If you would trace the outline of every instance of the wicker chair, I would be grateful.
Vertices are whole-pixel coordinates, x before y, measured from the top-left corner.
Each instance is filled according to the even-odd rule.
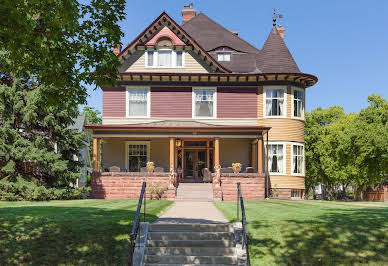
[[[116,166],[113,166],[109,167],[109,172],[120,172],[120,167]]]
[[[255,171],[253,167],[246,167],[245,173],[254,173]]]
[[[164,168],[162,167],[156,167],[154,170],[154,172],[159,173],[163,173],[164,172]]]
[[[142,167],[140,170],[140,172],[147,172],[147,167]]]

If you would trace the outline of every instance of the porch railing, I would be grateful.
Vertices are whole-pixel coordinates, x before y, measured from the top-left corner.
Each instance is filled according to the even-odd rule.
[[[136,244],[137,237],[139,232],[140,224],[141,208],[144,201],[143,216],[143,220],[145,223],[146,217],[146,182],[143,182],[139,198],[135,217],[132,229],[130,235],[130,241],[129,260],[128,265],[133,266],[134,266],[133,261],[133,257]]]
[[[243,196],[241,190],[241,186],[239,181],[237,184],[237,222],[240,222],[240,206],[241,208],[241,214],[242,234],[242,248],[246,250],[246,266],[250,266],[249,247],[249,237],[247,225]]]

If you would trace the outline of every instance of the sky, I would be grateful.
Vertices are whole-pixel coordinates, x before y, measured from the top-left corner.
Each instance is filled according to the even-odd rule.
[[[373,93],[379,94],[388,100],[388,0],[329,0],[323,1],[301,0],[241,0],[237,1],[227,0],[155,0],[151,1],[127,0],[125,12],[127,18],[120,23],[124,36],[122,40],[123,46],[127,45],[165,10],[177,23],[181,24],[181,11],[183,7],[193,1],[194,9],[205,14],[226,28],[232,30],[237,30],[240,37],[261,49],[272,27],[272,17],[274,7],[285,17],[278,22],[285,28],[285,42],[301,71],[318,77],[318,83],[312,87],[306,89],[306,111],[320,107],[326,108],[335,105],[343,106],[346,112],[358,112],[367,106],[367,96]],[[102,94],[101,89],[89,90],[88,105],[102,111]]]

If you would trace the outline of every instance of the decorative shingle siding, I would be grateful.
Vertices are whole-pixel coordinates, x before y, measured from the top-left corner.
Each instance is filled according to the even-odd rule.
[[[191,87],[151,87],[151,117],[177,118],[192,118],[192,91]]]
[[[126,95],[126,91],[124,87],[115,87],[111,88],[103,88],[103,117],[125,117],[126,115],[126,98],[125,100]]]
[[[219,87],[217,90],[217,118],[253,118],[257,117],[257,94],[258,88],[256,87]]]

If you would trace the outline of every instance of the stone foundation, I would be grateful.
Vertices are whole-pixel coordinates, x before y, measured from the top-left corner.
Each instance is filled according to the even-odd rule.
[[[102,172],[104,173],[94,172],[92,176],[91,186],[92,190],[91,194],[93,198],[102,199],[139,199],[142,183],[146,180],[147,184],[146,196],[149,200],[151,195],[150,190],[151,186],[159,183],[159,188],[164,187],[168,189],[162,194],[162,199],[174,199],[176,195],[176,176],[175,174],[172,181],[170,177],[170,173],[151,173],[129,172]]]
[[[218,200],[231,201],[237,200],[237,183],[240,182],[243,196],[244,200],[263,200],[265,197],[265,174],[251,173],[227,174],[225,173],[220,175],[220,185],[217,185],[217,183],[213,182],[213,195],[214,199]],[[213,174],[213,180],[215,175]]]

